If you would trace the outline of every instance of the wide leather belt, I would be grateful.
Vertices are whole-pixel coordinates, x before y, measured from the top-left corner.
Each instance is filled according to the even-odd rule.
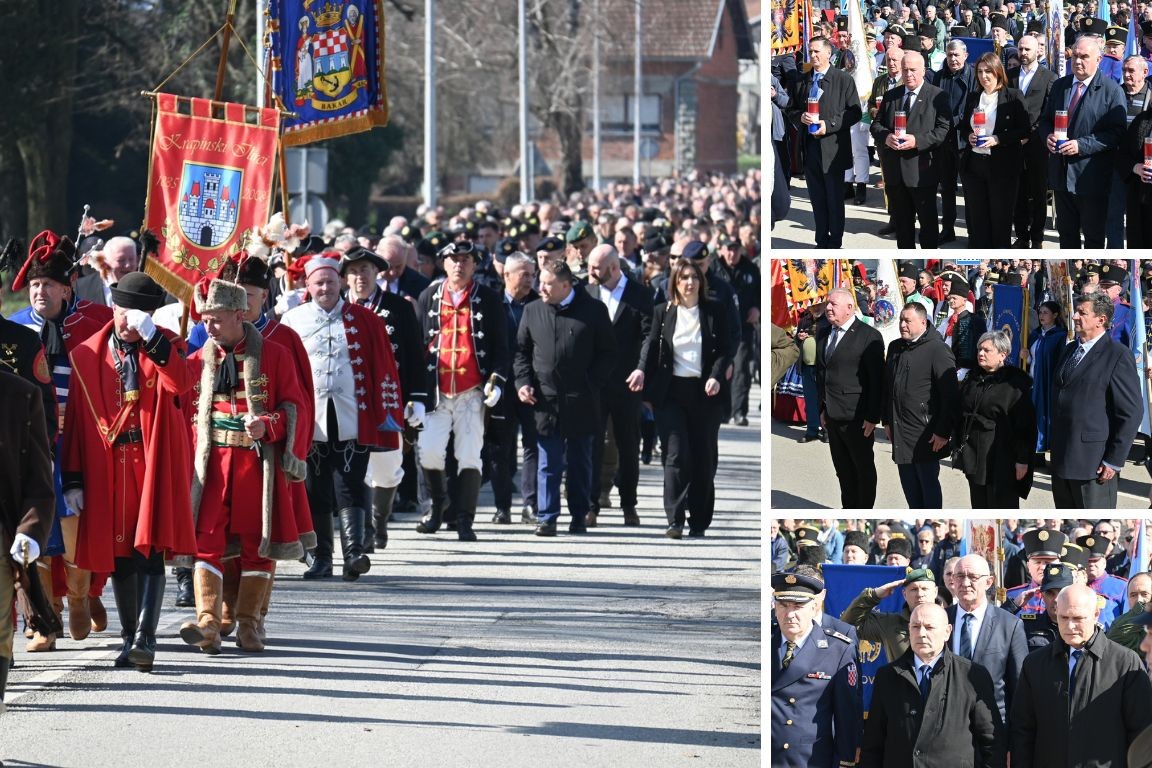
[[[113,442],[113,446],[118,446],[143,442],[143,438],[141,429],[137,428],[124,431],[118,434]]]
[[[211,439],[214,447],[231,447],[250,448],[254,446],[254,441],[245,432],[233,430],[217,428],[211,428]]]

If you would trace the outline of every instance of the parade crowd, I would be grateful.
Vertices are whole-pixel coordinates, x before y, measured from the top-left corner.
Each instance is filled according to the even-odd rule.
[[[957,196],[962,190],[968,246],[986,248],[1040,248],[1051,204],[1061,248],[1148,247],[1152,240],[1152,109],[1147,75],[1152,48],[1152,4],[1109,1],[1107,11],[1095,1],[1064,5],[1066,28],[1053,30],[1047,3],[1002,1],[868,0],[863,26],[864,46],[853,40],[847,15],[816,21],[802,51],[773,55],[771,80],[772,128],[776,166],[773,182],[773,222],[786,218],[792,178],[803,177],[814,216],[813,244],[818,248],[841,248],[845,231],[847,204],[866,206],[875,165],[880,195],[872,201],[887,209],[888,219],[874,234],[893,238],[898,248],[934,248],[957,240]]]
[[[1045,768],[1049,766],[1148,768],[1152,763],[1152,578],[1149,562],[1135,562],[1143,520],[1003,520],[995,545],[1003,550],[1003,564],[964,550],[958,520],[824,521],[773,520],[771,527],[773,614],[771,657],[771,765],[792,768],[915,766]],[[902,578],[863,589],[837,617],[826,612],[825,567],[829,563],[902,567]],[[886,659],[871,679],[871,699],[864,703],[862,662],[879,645]],[[900,611],[880,611],[880,603],[898,594],[903,599]]]
[[[0,544],[13,567],[0,567],[0,708],[11,661],[17,610],[23,614],[29,652],[50,652],[65,634],[77,641],[108,626],[102,595],[110,581],[123,642],[114,666],[151,671],[168,570],[175,565],[177,607],[195,607],[195,617],[179,628],[183,641],[213,655],[232,633],[239,651],[262,652],[277,561],[303,560],[305,579],[360,579],[386,545],[393,514],[418,513],[417,533],[431,535],[452,529],[458,542],[476,542],[479,490],[488,481],[494,497],[493,526],[517,522],[532,525],[536,536],[557,536],[564,484],[570,535],[609,523],[613,486],[623,526],[643,525],[636,492],[642,463],[662,462],[665,536],[703,538],[713,519],[720,425],[747,427],[752,385],[759,372],[759,173],[670,180],[647,187],[616,185],[560,203],[531,203],[503,213],[484,201],[451,216],[424,206],[413,220],[397,217],[381,231],[330,222],[316,234],[277,215],[195,286],[188,308],[167,294],[150,235],[104,239],[98,230],[111,224],[85,218],[78,241],[50,230],[4,250],[16,292],[27,287],[30,306],[0,320],[0,445],[10,468],[0,480]]]
[[[1142,307],[1150,307],[1152,264],[1144,262],[1139,275],[1129,273],[1130,260],[1068,260],[1072,282],[1070,303],[1068,286],[1051,284],[1043,260],[990,260],[961,268],[951,262],[902,262],[897,265],[899,288],[884,298],[898,313],[899,335],[886,348],[872,316],[881,305],[876,295],[886,287],[859,276],[853,289],[832,290],[826,300],[812,305],[790,334],[773,327],[773,349],[781,352],[773,376],[795,365],[789,374],[799,381],[806,430],[799,443],[827,443],[836,472],[844,509],[869,509],[875,505],[877,480],[874,452],[877,427],[889,442],[909,509],[926,509],[969,505],[973,508],[1016,508],[1030,494],[1035,473],[1047,473],[1057,508],[1116,508],[1119,476],[1129,462],[1151,469],[1148,435],[1143,434],[1143,447],[1133,450],[1142,428],[1147,382],[1140,377],[1131,347],[1136,316],[1129,302],[1135,288],[1143,287]],[[1012,337],[992,321],[992,293],[997,284],[1026,287],[1028,300],[1020,325],[1029,329],[1020,358],[1012,358]],[[970,498],[944,501],[940,480],[942,462],[965,475]]]

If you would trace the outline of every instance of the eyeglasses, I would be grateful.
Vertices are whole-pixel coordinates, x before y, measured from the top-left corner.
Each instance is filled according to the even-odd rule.
[[[953,578],[959,582],[964,582],[966,581],[975,582],[980,579],[990,576],[990,574],[955,573]]]

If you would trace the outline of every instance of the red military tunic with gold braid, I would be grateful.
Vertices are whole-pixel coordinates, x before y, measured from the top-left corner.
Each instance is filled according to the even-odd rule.
[[[469,290],[462,291],[458,302],[453,302],[451,292],[445,290],[440,306],[440,332],[437,371],[439,391],[448,397],[454,397],[476,388],[483,383],[474,348],[472,330],[472,309]],[[429,353],[436,352],[432,342],[429,346]]]
[[[290,354],[294,364],[294,369],[304,396],[302,403],[302,413],[298,420],[301,425],[300,429],[310,436],[310,427],[314,420],[314,400],[307,395],[313,390],[311,369],[306,351],[297,333],[274,319],[268,319],[261,331],[265,340],[278,344],[286,349]],[[297,529],[302,532],[313,531],[313,525],[305,483],[301,481],[289,482],[289,491],[292,497],[292,506],[296,521]]]

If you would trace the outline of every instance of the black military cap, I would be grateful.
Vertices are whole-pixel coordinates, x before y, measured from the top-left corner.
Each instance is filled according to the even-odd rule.
[[[537,253],[541,252],[552,253],[562,253],[565,249],[565,244],[559,237],[549,237],[542,240],[536,247]]]
[[[885,29],[883,34],[886,35],[893,34],[901,38],[905,37],[907,33],[903,26],[899,24],[889,24]]]
[[[824,590],[824,584],[821,580],[800,574],[788,573],[775,573],[771,579],[771,584],[776,600],[801,603],[808,603]]]
[[[898,276],[902,278],[908,278],[914,281],[918,280],[919,272],[921,271],[919,267],[913,263],[909,262],[901,262],[898,267]]]
[[[912,555],[912,542],[903,536],[894,536],[888,541],[885,553],[886,557],[893,554],[901,555],[910,559]]]
[[[966,37],[968,34],[968,30],[966,26],[955,24],[949,29],[949,36],[952,38]]]
[[[514,239],[510,238],[503,238],[497,242],[493,254],[494,260],[500,263],[504,263],[508,257],[517,251],[517,245]]]
[[[1080,20],[1079,27],[1079,33],[1082,35],[1088,35],[1102,37],[1106,34],[1107,24],[1099,18],[1085,17]]]
[[[1060,589],[1073,585],[1073,571],[1069,566],[1063,563],[1053,563],[1045,566],[1041,586],[1041,591],[1045,592],[1051,589]]]
[[[519,227],[519,236],[523,236],[527,234],[540,234],[540,224],[539,219],[533,216],[524,220]]]
[[[1123,44],[1126,42],[1127,34],[1127,29],[1119,26],[1109,26],[1105,33],[1105,42],[1115,42]]]
[[[346,274],[347,267],[358,262],[367,261],[373,264],[377,271],[381,271],[388,269],[389,265],[384,258],[372,251],[361,246],[355,246],[347,251],[342,258],[340,269],[341,275]]]
[[[268,264],[260,258],[249,256],[245,254],[238,254],[226,261],[219,273],[219,278],[225,281],[266,289],[270,287],[271,271]]]
[[[1045,30],[1044,20],[1036,19],[1027,24],[1026,32],[1031,34],[1032,33],[1043,34]]]
[[[849,21],[847,16],[837,16],[835,20],[836,22],[836,27],[837,31],[843,33],[848,32],[848,25]]]
[[[442,231],[434,230],[426,234],[416,245],[417,252],[421,255],[430,258],[434,258],[448,240],[447,236]]]
[[[1040,556],[1054,557],[1059,558],[1062,547],[1067,540],[1066,534],[1054,529],[1043,528],[1029,531],[1023,535],[1022,539],[1027,557]]]
[[[1086,265],[1085,270],[1088,275],[1094,274],[1099,275],[1101,274],[1101,267],[1099,263],[1091,262]]]
[[[796,561],[798,566],[801,565],[820,566],[827,561],[827,553],[825,548],[816,541],[815,545],[811,544],[797,547]]]
[[[902,39],[902,48],[907,51],[913,51],[920,52],[923,50],[919,35],[909,35],[905,34]]]
[[[1000,29],[1006,32],[1010,31],[1007,17],[998,13],[990,15],[989,20],[991,29]]]
[[[1105,557],[1110,544],[1109,540],[1105,537],[1093,534],[1088,535],[1077,538],[1076,543],[1086,550],[1089,559],[1100,557]]]
[[[654,233],[646,238],[641,247],[642,253],[647,254],[657,253],[669,248],[671,243],[666,236],[660,233]]]
[[[471,255],[474,262],[478,262],[482,260],[484,253],[483,248],[477,248],[473,242],[468,240],[448,242],[439,249],[436,254],[439,258],[446,259],[461,255]]]
[[[953,277],[950,284],[949,296],[960,296],[964,298],[968,297],[970,289],[969,284],[964,280],[958,277]]]
[[[293,258],[298,258],[310,254],[318,254],[324,251],[328,246],[320,236],[310,236],[306,241],[302,242],[299,246],[293,253]]]
[[[416,224],[407,224],[399,232],[400,237],[410,244],[417,244],[423,237],[421,230]]]
[[[844,547],[855,546],[867,553],[869,549],[869,542],[867,534],[862,531],[846,531],[844,535]]]
[[[682,252],[682,258],[693,260],[702,260],[708,257],[709,253],[708,249],[705,244],[697,240],[693,240],[685,246]]]
[[[1125,268],[1116,266],[1111,264],[1105,264],[1100,267],[1100,285],[1110,284],[1123,285],[1126,281],[1128,277],[1128,273]]]
[[[918,36],[930,38],[934,40],[936,35],[936,29],[934,25],[925,23],[926,24],[921,24],[918,30]]]
[[[819,529],[814,526],[808,525],[802,525],[797,528],[794,533],[796,546],[803,546],[821,545],[819,538]]]
[[[151,312],[163,305],[165,296],[162,288],[149,276],[142,272],[131,272],[110,288],[111,298],[114,305],[124,309],[133,309]]]
[[[1089,556],[1087,551],[1082,546],[1067,541],[1062,547],[1059,561],[1067,565],[1076,571],[1082,571],[1087,568]]]

